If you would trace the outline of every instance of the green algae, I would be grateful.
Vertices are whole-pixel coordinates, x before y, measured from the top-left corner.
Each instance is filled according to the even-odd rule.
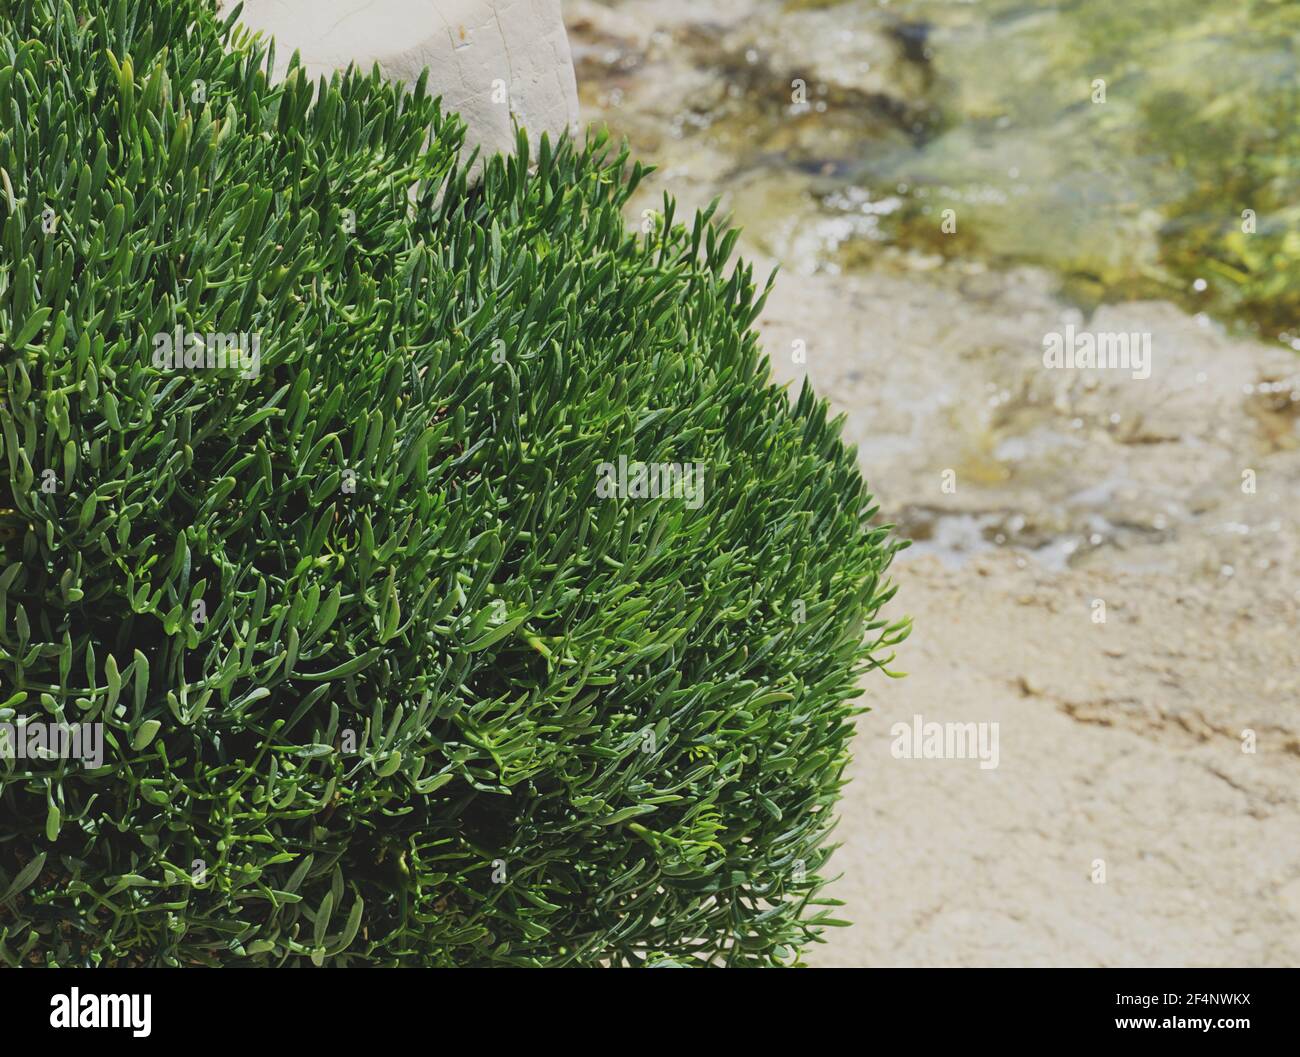
[[[896,0],[889,2],[794,0],[783,7],[792,28],[805,12],[836,10],[847,33],[886,35],[896,41],[903,67],[924,68],[923,91],[899,110],[906,118],[891,125],[876,108],[844,106],[831,90],[827,106],[796,115],[757,101],[748,113],[725,113],[712,131],[738,147],[740,166],[777,164],[796,176],[797,194],[849,226],[824,241],[817,265],[857,270],[890,259],[936,255],[946,261],[1042,265],[1060,276],[1062,294],[1088,310],[1100,303],[1155,297],[1170,299],[1248,330],[1300,345],[1300,5],[1290,0],[970,0]],[[816,40],[809,31],[810,69],[817,70]],[[742,216],[751,228],[766,218]]]

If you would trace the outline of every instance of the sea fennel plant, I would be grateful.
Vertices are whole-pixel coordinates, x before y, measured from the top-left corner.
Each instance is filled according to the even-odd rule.
[[[820,890],[861,673],[883,665],[907,626],[880,618],[893,542],[822,402],[771,388],[752,326],[765,295],[708,214],[677,224],[670,200],[652,233],[629,234],[619,212],[644,171],[598,139],[491,159],[479,183],[467,182],[460,121],[424,94],[355,70],[312,85],[297,68],[273,85],[271,51],[195,0],[17,0],[0,11],[0,807],[0,963],[11,965],[526,965],[787,964],[831,919]],[[629,462],[697,466],[703,491],[602,490],[600,466]]]

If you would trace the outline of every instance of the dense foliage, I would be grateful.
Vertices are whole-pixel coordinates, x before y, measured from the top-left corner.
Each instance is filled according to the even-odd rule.
[[[735,239],[703,217],[677,224],[669,201],[653,231],[628,233],[619,211],[643,172],[598,140],[492,159],[478,185],[466,181],[461,124],[416,85],[407,93],[371,72],[270,83],[271,53],[196,0],[16,0],[0,13],[0,723],[103,724],[103,760],[0,758],[0,964],[492,965],[790,962],[829,919],[818,895],[860,676],[907,630],[878,619],[893,543],[821,402],[771,388],[752,326],[763,297],[746,265],[727,265]],[[599,498],[597,466],[620,457],[705,464],[704,500]],[[159,367],[156,340],[176,329],[261,336],[256,372]]]

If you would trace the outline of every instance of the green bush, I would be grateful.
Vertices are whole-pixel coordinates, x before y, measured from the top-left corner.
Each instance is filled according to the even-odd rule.
[[[882,577],[896,548],[821,402],[772,388],[751,326],[763,300],[747,266],[726,267],[735,240],[704,217],[629,234],[619,211],[644,171],[597,140],[491,160],[479,185],[466,181],[460,122],[424,94],[354,71],[314,86],[296,71],[272,87],[268,50],[194,0],[18,0],[0,13],[0,355],[0,722],[15,728],[0,774],[0,963],[68,965],[514,965],[789,962],[829,921],[821,874],[852,726],[856,682],[907,629],[875,617],[892,591]],[[633,459],[704,463],[703,495],[602,499],[600,463]],[[178,325],[187,333],[237,333],[260,343],[258,370],[178,369],[155,354]],[[24,736],[101,723],[104,757],[33,759],[16,748]]]

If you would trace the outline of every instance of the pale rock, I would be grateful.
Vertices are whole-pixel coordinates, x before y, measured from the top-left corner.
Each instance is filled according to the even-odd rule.
[[[443,108],[457,112],[467,123],[466,154],[477,145],[483,158],[497,151],[512,152],[516,141],[514,122],[525,128],[534,147],[544,131],[552,138],[578,130],[578,103],[571,53],[557,0],[245,0],[241,23],[276,40],[276,72],[282,76],[295,49],[313,80],[354,63],[366,72],[377,62],[387,77],[413,85],[426,65],[429,69],[428,92],[443,99]],[[220,10],[233,10],[234,0],[221,0]]]

